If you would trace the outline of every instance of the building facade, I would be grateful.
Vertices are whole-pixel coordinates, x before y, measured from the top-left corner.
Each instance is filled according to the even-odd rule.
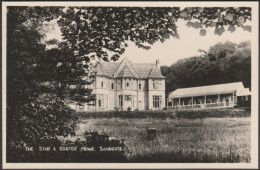
[[[161,73],[159,61],[157,59],[155,64],[151,64],[143,63],[145,64],[133,63],[126,58],[119,63],[105,62],[101,62],[97,67],[95,79],[94,83],[86,87],[93,89],[92,93],[96,96],[96,100],[92,102],[86,104],[82,106],[76,106],[76,111],[102,111],[119,109],[120,110],[127,110],[129,107],[132,110],[157,110],[161,109],[165,107],[165,77]]]
[[[169,94],[169,96],[167,100],[167,109],[196,109],[219,108],[228,108],[232,107],[241,106],[241,103],[246,103],[241,100],[248,101],[249,101],[251,97],[251,94],[248,88],[244,88],[244,86],[242,82],[237,82],[233,83],[221,84],[215,85],[205,86],[186,88],[178,89]]]

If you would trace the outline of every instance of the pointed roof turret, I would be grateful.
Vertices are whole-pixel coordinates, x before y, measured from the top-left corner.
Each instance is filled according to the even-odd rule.
[[[161,73],[161,72],[160,68],[156,67],[152,67],[152,68],[149,74],[148,78],[165,78]]]

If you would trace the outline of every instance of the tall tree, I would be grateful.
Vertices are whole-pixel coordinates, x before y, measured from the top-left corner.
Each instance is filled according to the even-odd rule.
[[[182,88],[198,86],[226,83],[242,81],[245,86],[251,88],[251,49],[250,42],[244,42],[237,44],[229,42],[219,43],[211,47],[208,52],[204,51],[204,55],[180,60],[175,63],[169,67],[165,66],[162,66],[162,73],[166,78],[166,93],[167,95],[178,88]]]
[[[68,7],[65,12],[59,20],[58,23],[61,28],[63,38],[68,41],[71,48],[77,53],[76,56],[85,57],[87,61],[91,58],[99,57],[106,61],[110,59],[108,56],[108,51],[113,53],[111,60],[116,60],[125,51],[125,47],[127,47],[126,41],[133,41],[138,46],[149,50],[150,45],[160,40],[162,43],[171,36],[178,38],[179,36],[177,31],[176,22],[180,19],[187,20],[187,26],[199,29],[201,28],[200,35],[204,36],[206,33],[206,28],[211,27],[215,28],[215,33],[221,35],[225,30],[224,26],[228,26],[228,31],[232,32],[235,31],[236,27],[241,27],[250,32],[250,26],[244,25],[247,20],[251,20],[251,8],[203,8],[195,7],[181,9],[177,7],[168,8],[164,7],[98,7]]]

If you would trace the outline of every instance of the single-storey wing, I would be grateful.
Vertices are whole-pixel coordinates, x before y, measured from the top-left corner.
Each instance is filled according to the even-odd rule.
[[[242,82],[235,82],[233,83],[220,84],[214,85],[204,86],[185,88],[181,88],[174,91],[169,94],[167,101],[167,109],[192,109],[215,108],[219,108],[234,107],[246,102],[242,102],[247,100],[246,104],[244,105],[250,105],[250,98],[251,94],[249,89],[248,88],[244,88],[244,86]]]

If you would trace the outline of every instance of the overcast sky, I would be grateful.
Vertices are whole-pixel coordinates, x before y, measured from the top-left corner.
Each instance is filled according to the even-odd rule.
[[[206,36],[199,36],[200,29],[189,28],[185,25],[187,21],[178,20],[177,24],[178,28],[178,32],[181,38],[177,39],[172,37],[164,42],[165,43],[158,42],[153,45],[150,50],[146,50],[138,47],[133,43],[129,42],[129,47],[127,47],[125,52],[119,60],[120,62],[125,56],[134,63],[155,63],[156,59],[159,59],[161,65],[166,65],[170,66],[171,65],[180,59],[196,56],[202,54],[197,50],[202,49],[206,51],[212,46],[220,42],[230,41],[235,43],[239,43],[243,41],[250,40],[251,33],[247,31],[242,30],[241,28],[237,28],[235,32],[231,33],[227,31],[220,36],[214,34],[214,28],[206,28],[207,32]],[[57,25],[52,32],[47,34],[47,39],[56,38],[61,40],[61,33]]]

